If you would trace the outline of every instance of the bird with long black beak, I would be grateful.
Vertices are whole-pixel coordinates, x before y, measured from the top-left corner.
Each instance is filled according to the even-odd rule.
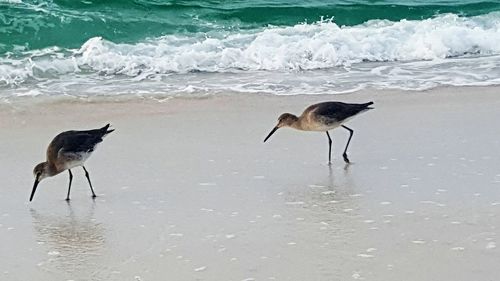
[[[101,142],[106,135],[114,131],[114,129],[109,130],[110,124],[99,129],[80,131],[66,131],[59,134],[52,140],[47,149],[47,161],[37,164],[33,171],[35,179],[30,198],[30,201],[32,201],[40,181],[45,178],[54,176],[66,170],[69,172],[69,185],[66,200],[70,200],[70,195],[71,185],[73,177],[71,169],[78,166],[82,166],[89,184],[93,198],[97,197],[92,186],[88,172],[84,165],[85,162],[95,149],[97,144]]]
[[[343,124],[358,114],[373,108],[369,106],[373,104],[373,102],[359,104],[336,102],[324,102],[312,105],[305,109],[303,113],[298,117],[290,113],[285,113],[279,116],[278,123],[267,136],[264,140],[265,143],[279,128],[286,127],[290,127],[298,130],[307,131],[315,131],[326,132],[329,143],[329,159],[328,163],[331,164],[331,159],[332,141],[328,131],[341,126],[349,131],[350,135],[343,153],[343,158],[346,163],[350,163],[347,154],[348,147],[354,132],[353,130]]]

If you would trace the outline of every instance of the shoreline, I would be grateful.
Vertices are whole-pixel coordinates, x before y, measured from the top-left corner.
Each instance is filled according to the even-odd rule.
[[[495,94],[496,90],[500,89],[500,85],[489,85],[487,86],[441,86],[425,90],[376,89],[364,89],[346,93],[324,94],[287,94],[247,93],[231,92],[191,96],[179,96],[157,95],[140,96],[122,95],[118,97],[98,95],[85,97],[75,96],[32,97],[16,97],[12,100],[0,102],[0,107],[9,107],[37,105],[72,104],[104,104],[115,103],[119,104],[124,103],[158,103],[160,104],[172,101],[191,101],[211,99],[230,98],[257,98],[261,97],[268,98],[296,98],[300,97],[313,100],[315,96],[333,100],[345,98],[349,100],[355,97],[396,97],[402,95],[407,98],[415,96],[428,95],[446,95],[465,94],[469,91],[481,92],[481,94]]]

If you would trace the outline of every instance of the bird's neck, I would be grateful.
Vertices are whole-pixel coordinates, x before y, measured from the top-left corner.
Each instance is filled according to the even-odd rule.
[[[45,162],[47,163],[46,166],[47,175],[49,176],[53,176],[59,174],[61,171],[58,170],[55,164],[54,164],[50,162]]]
[[[290,123],[290,128],[291,127],[298,130],[305,130],[303,119],[301,118],[302,116],[298,117],[297,117],[296,121],[291,124]]]

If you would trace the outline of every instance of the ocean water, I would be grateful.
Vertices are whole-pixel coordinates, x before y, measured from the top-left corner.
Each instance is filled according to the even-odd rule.
[[[38,1],[30,0],[0,0],[0,99],[9,100],[17,98],[59,96],[159,97],[216,95],[222,93],[268,93],[280,95],[307,94],[331,94],[353,92],[362,89],[389,89],[422,90],[444,85],[500,85],[500,1],[405,0],[393,1],[343,0],[339,1],[257,0],[205,1],[141,0],[85,1],[67,0]]]

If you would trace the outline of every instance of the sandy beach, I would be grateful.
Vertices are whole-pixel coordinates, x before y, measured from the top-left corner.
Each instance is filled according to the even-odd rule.
[[[383,91],[331,96],[313,95],[308,96],[226,95],[194,99],[184,98],[114,102],[97,98],[88,101],[72,100],[32,103],[22,101],[0,105],[0,189],[0,280],[128,280],[139,281],[162,280],[385,280],[451,280],[455,281],[495,280],[500,272],[499,230],[500,226],[500,103],[498,87],[451,87],[418,92]],[[46,146],[55,135],[64,130],[97,128],[109,122],[116,129],[98,148],[87,164],[98,198],[92,200],[82,169],[75,169],[71,202],[66,204],[67,173],[42,181],[33,202],[27,203],[33,182],[32,168],[44,160]],[[344,164],[341,154],[348,137],[347,130],[337,129],[331,134],[334,142],[333,165],[327,166],[328,143],[325,133],[279,130],[266,144],[262,142],[282,112],[300,113],[307,105],[326,100],[353,102],[375,101],[375,110],[364,113],[348,123],[355,132],[349,150],[351,165]]]

